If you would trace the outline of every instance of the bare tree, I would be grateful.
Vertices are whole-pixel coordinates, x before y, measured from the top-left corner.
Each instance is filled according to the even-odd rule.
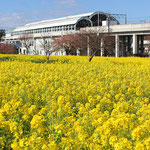
[[[43,49],[47,59],[48,61],[50,56],[53,52],[59,51],[58,50],[57,48],[56,50],[55,43],[53,42],[54,40],[55,39],[51,36],[47,36],[41,35],[41,37],[39,41],[40,43],[40,47]]]
[[[25,34],[21,36],[20,35],[19,41],[21,42],[22,46],[26,48],[26,51],[28,55],[29,53],[30,46],[32,46],[33,39],[33,35],[31,34]]]
[[[83,46],[83,42],[85,47],[86,43],[88,47],[87,48],[89,52],[88,52],[90,57],[89,62],[90,62],[95,55],[100,56],[103,49],[103,55],[106,56],[112,53],[115,43],[114,37],[107,33],[106,33],[102,30],[98,30],[94,31],[92,30],[88,31],[84,30],[83,31],[79,33],[80,39],[81,41],[80,42]]]
[[[36,38],[33,38],[33,52],[36,56],[37,55],[39,54],[37,49],[36,42]]]

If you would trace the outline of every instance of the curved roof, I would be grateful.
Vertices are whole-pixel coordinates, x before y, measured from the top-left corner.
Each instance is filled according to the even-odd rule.
[[[82,20],[86,20],[90,22],[92,27],[93,24],[91,20],[89,19],[91,18],[86,17],[82,17],[78,19],[76,23],[76,25]]]
[[[115,22],[116,20],[119,25],[119,21],[113,16],[108,13],[100,12],[102,11],[98,11],[96,12],[95,12],[90,15],[90,19],[95,15],[102,14],[108,17],[110,17],[110,19],[114,20]]]
[[[100,13],[101,14],[108,15],[107,13],[101,12],[90,12],[92,13],[87,13],[83,14],[70,16],[56,19],[49,20],[45,20],[38,22],[30,23],[19,27],[14,30],[14,32],[19,31],[29,30],[43,28],[49,27],[60,26],[67,25],[76,24],[78,21],[79,20],[82,18],[83,18],[87,17],[88,21],[94,14]],[[116,18],[115,20],[117,21]]]

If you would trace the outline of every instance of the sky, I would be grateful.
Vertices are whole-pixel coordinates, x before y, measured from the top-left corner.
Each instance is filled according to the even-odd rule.
[[[47,19],[50,19],[62,17],[84,13],[92,12],[97,11],[101,11],[113,14],[127,14],[127,22],[129,23],[150,22],[150,0],[0,0],[1,7],[0,8],[0,29],[12,29],[19,26],[24,25],[24,24]],[[120,17],[120,21],[123,22],[123,18],[121,19]]]

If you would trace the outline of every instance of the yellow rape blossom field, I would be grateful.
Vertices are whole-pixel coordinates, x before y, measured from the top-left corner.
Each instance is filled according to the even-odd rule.
[[[94,57],[91,63],[88,62],[89,57],[73,56],[51,56],[49,61],[47,63],[44,56],[5,55],[0,55],[0,149],[11,150],[9,149],[18,150],[150,150],[150,58],[108,58]]]

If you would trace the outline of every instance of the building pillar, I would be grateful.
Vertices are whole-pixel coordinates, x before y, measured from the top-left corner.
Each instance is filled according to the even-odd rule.
[[[104,56],[104,41],[105,40],[101,39],[101,57]]]
[[[34,54],[38,54],[36,52],[36,39],[34,37],[34,39],[33,42],[34,40],[33,44],[34,50]]]
[[[137,35],[135,34],[133,34],[133,55],[137,54],[138,53],[137,48],[138,47],[137,44],[138,44],[137,41]]]
[[[141,36],[141,53],[144,54],[144,36]]]
[[[140,45],[140,38],[141,37],[137,36],[137,53],[139,53]]]
[[[18,54],[21,54],[21,48],[19,46],[18,50]]]
[[[129,35],[127,38],[127,56],[131,55],[131,37]]]
[[[90,48],[89,41],[89,37],[87,37],[87,56],[90,56]]]
[[[115,35],[115,57],[119,57],[119,35]]]
[[[80,56],[80,52],[78,48],[76,51],[77,56]]]
[[[126,40],[126,37],[124,36],[122,36],[122,51],[121,49],[122,53],[122,56],[126,56],[126,42],[125,44]]]

